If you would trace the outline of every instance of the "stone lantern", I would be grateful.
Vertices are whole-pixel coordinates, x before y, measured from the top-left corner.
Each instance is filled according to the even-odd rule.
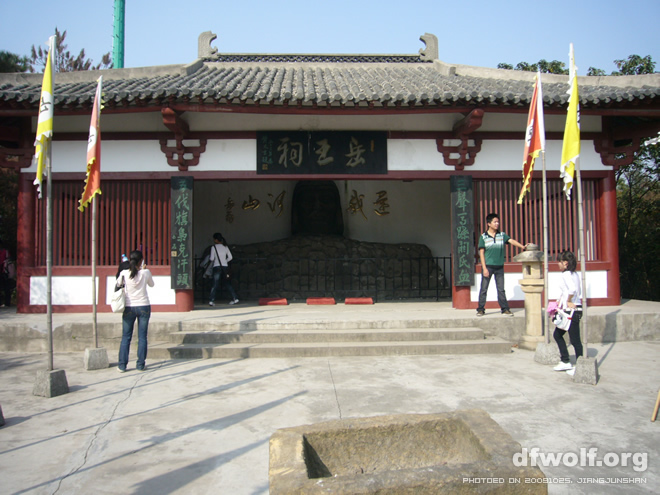
[[[525,250],[513,258],[513,261],[522,263],[523,278],[520,280],[519,284],[525,294],[525,332],[519,345],[522,348],[530,350],[536,350],[537,344],[544,341],[543,336],[542,294],[544,287],[544,282],[541,269],[543,257],[543,252],[539,250],[538,246],[534,244],[528,244]]]

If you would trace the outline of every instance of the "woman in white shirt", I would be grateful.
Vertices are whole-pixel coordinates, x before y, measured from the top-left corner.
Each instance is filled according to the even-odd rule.
[[[147,355],[147,334],[151,308],[146,286],[153,287],[154,283],[151,272],[146,268],[141,251],[136,250],[129,253],[129,268],[120,272],[116,282],[118,286],[125,286],[125,307],[122,318],[123,324],[123,331],[119,354],[118,372],[126,372],[135,319],[138,321],[138,345],[136,369],[143,372],[146,367],[145,363]]]
[[[235,291],[229,279],[229,269],[228,264],[233,258],[225,240],[220,233],[213,234],[214,244],[211,248],[210,255],[210,260],[213,266],[213,284],[210,294],[209,305],[214,307],[216,293],[222,284],[227,289],[231,298],[229,304],[235,304],[239,302]]]
[[[576,360],[583,355],[583,347],[581,342],[580,329],[580,321],[582,314],[582,292],[580,276],[576,273],[577,263],[575,255],[570,251],[564,251],[558,257],[558,263],[559,267],[562,271],[560,282],[560,287],[561,293],[557,303],[558,307],[566,311],[574,310],[568,332],[571,344],[575,350]],[[554,338],[557,343],[560,353],[561,362],[553,369],[556,371],[565,371],[572,376],[576,369],[571,365],[568,351],[564,336],[566,331],[556,327],[554,333]]]

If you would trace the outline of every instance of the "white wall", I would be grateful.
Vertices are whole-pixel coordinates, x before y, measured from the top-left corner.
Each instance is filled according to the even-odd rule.
[[[607,298],[607,271],[587,271],[585,276],[587,289],[586,294],[588,298]],[[505,273],[505,290],[508,301],[516,300],[520,301],[525,299],[524,294],[519,284],[523,272],[519,274],[515,273]],[[548,275],[548,296],[550,301],[556,300],[560,294],[559,285],[561,273],[557,272],[550,272]],[[470,294],[470,298],[472,302],[478,302],[481,283],[481,275],[475,276],[475,285],[471,287]],[[488,290],[487,301],[497,301],[496,281],[491,280]]]

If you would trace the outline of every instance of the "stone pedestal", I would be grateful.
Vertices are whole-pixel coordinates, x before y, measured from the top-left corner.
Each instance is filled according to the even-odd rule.
[[[541,272],[541,260],[543,253],[538,250],[538,246],[529,243],[525,251],[514,257],[513,260],[517,262],[522,262],[523,266],[523,277],[519,283],[523,292],[525,293],[525,333],[522,337],[519,343],[520,348],[531,350],[536,350],[537,345],[544,342],[543,333],[542,310],[542,295],[544,284]]]
[[[65,394],[69,392],[68,384],[64,370],[55,370],[49,371],[38,371],[37,374],[33,390],[33,395],[47,397],[54,397]]]
[[[597,362],[595,358],[591,358],[579,357],[576,362],[575,371],[573,378],[575,382],[593,385],[596,385],[598,381],[598,375]]]
[[[105,348],[86,348],[84,354],[84,361],[83,365],[85,370],[93,370],[104,369],[109,367],[109,362],[107,352]]]
[[[537,344],[535,352],[534,361],[541,364],[550,365],[556,365],[560,360],[560,355],[559,350],[557,344],[553,342],[550,343],[541,342]]]

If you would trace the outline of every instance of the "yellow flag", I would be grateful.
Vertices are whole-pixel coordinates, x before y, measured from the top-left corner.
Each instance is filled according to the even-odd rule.
[[[35,142],[35,161],[37,165],[36,177],[34,183],[37,187],[38,195],[40,199],[42,196],[42,183],[46,161],[49,157],[49,148],[52,141],[54,105],[52,67],[52,59],[54,52],[55,36],[49,37],[49,48],[43,81],[39,108],[39,112],[37,130]]]
[[[580,154],[579,101],[577,78],[575,63],[574,59],[573,44],[570,45],[569,91],[569,103],[563,141],[560,175],[564,182],[563,190],[566,194],[566,198],[570,201],[570,196],[575,174],[575,167]]]

